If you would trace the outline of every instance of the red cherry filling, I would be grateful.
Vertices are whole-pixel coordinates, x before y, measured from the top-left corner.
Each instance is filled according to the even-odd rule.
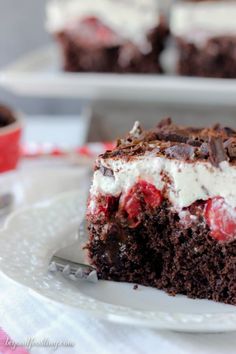
[[[139,223],[140,219],[140,215],[143,210],[148,207],[153,209],[159,207],[162,201],[162,195],[160,191],[153,185],[143,180],[141,180],[135,184],[121,200],[121,209],[127,213],[129,221],[135,226]]]
[[[220,241],[229,241],[236,238],[236,208],[232,208],[232,207],[226,204],[224,198],[220,197],[216,197],[208,200],[205,211],[205,215],[206,221],[211,230],[211,236]]]
[[[107,196],[101,196],[97,197],[94,201],[90,199],[88,202],[88,213],[89,215],[94,217],[97,219],[98,217],[102,219],[104,218],[108,218],[117,210],[118,204],[118,198],[115,197],[110,195],[105,195]]]
[[[191,227],[191,225],[198,223],[202,221],[204,216],[204,210],[206,202],[202,200],[198,200],[189,206],[190,207],[183,208],[183,210],[179,213],[180,221],[185,227]]]
[[[89,42],[93,42],[99,44],[106,45],[116,43],[118,42],[118,36],[108,27],[101,22],[98,18],[94,17],[86,17],[80,22],[79,26],[80,32]]]

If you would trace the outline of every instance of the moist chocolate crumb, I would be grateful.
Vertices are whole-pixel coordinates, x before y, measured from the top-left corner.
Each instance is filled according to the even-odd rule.
[[[224,148],[223,141],[221,136],[210,136],[209,141],[209,145],[208,143],[209,149],[209,155],[211,163],[215,166],[218,167],[219,165],[222,161],[226,161],[228,158],[226,152]]]
[[[130,228],[118,217],[112,221],[117,225],[118,233],[110,238],[109,230],[106,238],[101,239],[101,235],[105,229],[106,221],[98,219],[93,222],[89,218],[89,238],[88,249],[91,262],[97,269],[99,279],[126,282],[139,285],[150,286],[162,289],[172,295],[183,294],[193,298],[204,298],[236,305],[236,277],[235,266],[236,240],[223,244],[212,237],[208,226],[203,221],[197,207],[196,219],[188,225],[180,223],[179,214],[174,211],[169,202],[164,201],[160,207],[154,211],[147,210],[142,216],[143,222],[135,228]],[[126,246],[125,251],[120,251],[119,244],[122,235],[126,235],[122,242]],[[190,213],[195,213],[193,208]]]

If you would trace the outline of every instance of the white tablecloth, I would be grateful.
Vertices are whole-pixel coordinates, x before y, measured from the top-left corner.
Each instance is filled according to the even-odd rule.
[[[76,310],[70,309],[35,297],[26,289],[0,277],[0,325],[10,338],[7,342],[9,348],[4,348],[3,344],[0,346],[2,353],[7,354],[13,353],[20,354],[24,354],[28,352],[35,354],[55,353],[55,348],[49,345],[59,344],[63,342],[69,347],[59,347],[56,351],[56,353],[83,354],[136,354],[140,353],[145,354],[193,354],[197,353],[202,354],[235,354],[236,350],[236,337],[235,333],[218,334],[187,334],[132,327],[120,324],[115,324],[101,321],[83,314]],[[10,344],[19,343],[25,347],[29,339],[36,344],[31,349],[14,351]],[[42,343],[47,343],[47,347],[36,347]]]

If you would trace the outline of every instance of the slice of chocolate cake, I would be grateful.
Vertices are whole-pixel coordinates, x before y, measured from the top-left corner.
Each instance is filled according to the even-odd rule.
[[[179,57],[177,70],[181,75],[226,78],[236,78],[236,23],[235,19],[236,15],[236,0],[212,1],[184,1],[178,2],[172,7],[171,22],[171,30],[172,34],[176,39],[179,52]]]
[[[158,73],[162,71],[159,60],[159,56],[163,49],[165,40],[169,32],[167,24],[160,12],[157,1],[155,0],[125,0],[121,1],[111,0],[101,0],[97,1],[91,0],[71,0],[63,1],[51,0],[47,7],[47,27],[56,39],[59,44],[63,57],[63,66],[66,71],[79,72],[102,72],[125,73]]]
[[[129,282],[163,289],[171,295],[184,294],[192,298],[209,299],[236,305],[236,131],[219,125],[204,129],[176,126],[169,119],[165,119],[153,130],[143,131],[137,122],[134,127],[125,139],[118,140],[116,148],[98,157],[88,203],[87,215],[89,234],[88,250],[91,263],[97,268],[100,279]]]

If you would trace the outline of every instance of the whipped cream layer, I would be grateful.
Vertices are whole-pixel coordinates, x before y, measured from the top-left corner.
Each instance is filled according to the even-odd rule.
[[[173,6],[171,17],[171,25],[170,25],[172,34],[178,37],[183,37],[189,41],[201,44],[203,41],[203,43],[209,38],[213,36],[232,35],[236,35],[236,1],[203,1],[205,2],[193,3],[180,3]]]
[[[95,17],[99,19],[121,37],[126,40],[129,40],[140,45],[144,45],[147,41],[146,36],[148,32],[159,24],[159,19],[158,2],[155,0],[103,0],[69,0],[65,1],[55,0],[51,0],[47,6],[47,27],[49,31],[54,32],[62,30],[69,22],[76,20],[76,21],[81,20],[87,17]]]
[[[165,189],[165,193],[176,210],[180,210],[184,207],[186,207],[198,200],[206,200],[213,197],[220,196],[224,198],[227,204],[236,207],[236,166],[231,165],[227,162],[222,162],[218,168],[213,166],[208,162],[201,161],[195,162],[188,162],[162,157],[143,156],[135,158],[128,162],[124,160],[104,159],[98,160],[99,164],[113,170],[114,176],[112,177],[103,175],[100,170],[95,171],[93,182],[91,189],[91,196],[100,194],[107,194],[117,196],[128,191],[139,179],[143,179],[155,185],[157,189],[161,190]]]

